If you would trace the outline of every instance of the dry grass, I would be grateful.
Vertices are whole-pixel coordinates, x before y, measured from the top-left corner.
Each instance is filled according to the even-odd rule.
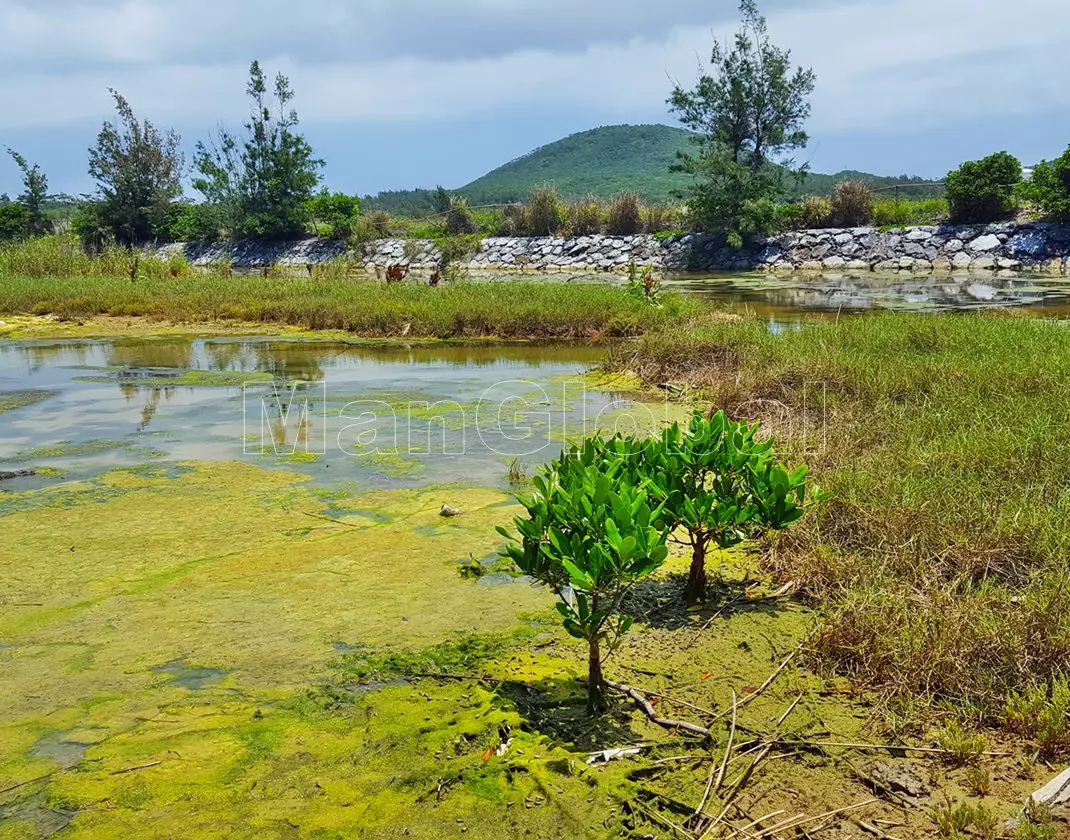
[[[612,353],[610,368],[634,368],[650,383],[679,382],[701,387],[713,404],[738,415],[767,419],[782,443],[810,465],[833,498],[815,517],[767,546],[766,563],[782,577],[800,581],[813,598],[828,608],[828,619],[815,647],[822,664],[897,696],[971,706],[983,717],[998,722],[1009,698],[1035,684],[1053,686],[1070,662],[1070,573],[1063,558],[1070,554],[1070,494],[1065,490],[1070,455],[1070,335],[1062,325],[1011,316],[917,316],[896,314],[850,319],[773,337],[759,321],[728,322],[648,335],[637,349]]]
[[[615,198],[609,207],[607,232],[614,235],[627,236],[638,234],[642,231],[642,207],[640,196],[636,193],[625,193]]]
[[[574,202],[568,207],[569,230],[570,234],[577,237],[594,235],[601,232],[603,223],[600,205],[592,195],[582,200]]]
[[[868,225],[873,215],[873,194],[869,185],[860,181],[844,181],[837,185],[831,197],[832,223],[841,227],[856,227]]]

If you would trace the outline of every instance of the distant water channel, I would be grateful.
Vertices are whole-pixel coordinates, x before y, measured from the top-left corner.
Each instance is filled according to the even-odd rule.
[[[756,313],[778,321],[790,322],[807,315],[846,314],[885,310],[935,312],[1013,309],[1039,317],[1070,318],[1070,278],[1023,275],[1012,277],[969,275],[899,275],[828,273],[820,274],[681,276],[666,281],[666,287],[697,295],[707,299],[748,308]]]

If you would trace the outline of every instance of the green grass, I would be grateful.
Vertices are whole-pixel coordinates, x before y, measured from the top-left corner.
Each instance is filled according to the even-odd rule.
[[[517,339],[571,339],[632,336],[697,311],[700,304],[679,296],[666,296],[660,309],[629,297],[623,289],[601,285],[538,283],[455,283],[433,288],[415,281],[385,285],[370,281],[357,281],[323,271],[314,276],[217,276],[190,272],[187,266],[146,259],[139,260],[137,278],[132,280],[133,257],[117,250],[95,260],[73,248],[63,239],[51,238],[0,249],[0,313],[50,315],[67,320],[81,320],[98,316],[133,316],[176,322],[236,321],[285,324],[313,330],[343,330],[363,336],[401,336],[439,338],[494,337]]]
[[[879,227],[898,227],[920,225],[933,225],[947,222],[950,212],[949,205],[946,198],[939,197],[921,198],[900,198],[898,201],[884,193],[874,201],[872,225]]]
[[[712,403],[738,415],[759,417],[797,459],[807,461],[832,499],[802,526],[769,545],[765,561],[785,579],[799,580],[829,614],[814,647],[820,663],[898,697],[933,701],[995,723],[1002,723],[1009,698],[1057,683],[1070,660],[1070,494],[1067,488],[1070,445],[1070,332],[1061,324],[1005,315],[948,316],[887,314],[806,326],[802,331],[773,336],[756,320],[652,333],[637,347],[616,349],[608,366],[638,371],[647,383],[687,382],[703,390]]]

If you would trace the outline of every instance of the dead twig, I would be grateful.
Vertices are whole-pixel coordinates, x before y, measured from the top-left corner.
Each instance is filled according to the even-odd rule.
[[[123,769],[111,772],[111,775],[115,776],[129,773],[157,766],[161,764],[162,760],[155,761],[136,766]]]
[[[707,738],[711,737],[711,729],[686,721],[681,721],[660,717],[645,695],[637,689],[629,685],[606,680],[607,686],[631,698],[653,723],[671,731],[679,730]]]
[[[736,732],[737,722],[737,697],[734,691],[732,693],[732,718],[728,741],[714,787],[714,791],[719,791],[723,783]]]
[[[761,832],[758,837],[766,837],[790,829],[797,829],[804,825],[817,822],[868,806],[878,802],[877,798],[872,798],[863,802],[830,811],[811,817],[807,817],[803,814],[780,823]]]
[[[854,819],[853,822],[861,829],[866,832],[875,836],[881,840],[898,840],[900,839],[885,832],[876,826],[859,819]]]
[[[53,772],[21,782],[0,790],[0,795],[5,794],[37,782],[46,780],[59,771],[53,771]]]
[[[359,525],[323,515],[302,511],[297,511],[301,514],[312,518],[347,527],[358,529],[363,529]]]
[[[746,696],[738,706],[741,708],[747,705],[763,693],[777,678],[803,649],[805,642],[803,642],[790,654],[756,691]],[[724,717],[726,713],[721,713],[720,717]]]

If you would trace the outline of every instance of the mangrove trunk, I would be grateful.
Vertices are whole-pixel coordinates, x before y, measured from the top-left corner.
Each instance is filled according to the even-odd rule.
[[[707,578],[705,565],[706,561],[706,542],[700,539],[693,543],[693,557],[685,593],[686,600],[690,604],[697,604],[705,601],[707,588]]]

